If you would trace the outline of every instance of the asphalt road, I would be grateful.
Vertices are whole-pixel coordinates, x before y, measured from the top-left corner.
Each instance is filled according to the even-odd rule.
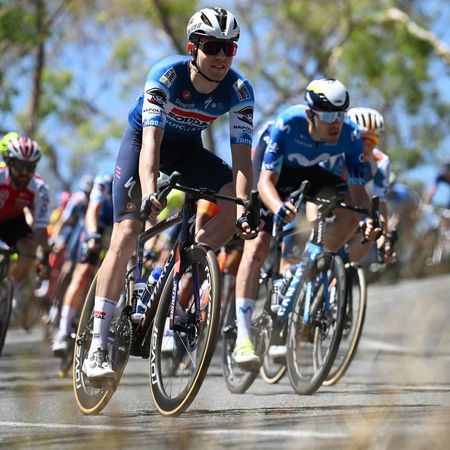
[[[99,416],[83,416],[76,407],[72,393],[71,380],[57,377],[58,361],[51,356],[48,344],[43,342],[41,329],[35,329],[30,333],[17,329],[10,330],[0,362],[0,448],[59,449],[121,449],[126,448],[179,449],[301,449],[305,448],[433,449],[450,449],[450,275],[420,280],[408,280],[393,284],[370,285],[368,313],[359,351],[348,372],[338,384],[332,387],[323,387],[311,397],[294,395],[286,376],[276,385],[267,385],[259,378],[243,396],[228,393],[222,378],[219,351],[215,357],[199,394],[187,412],[178,418],[163,418],[154,409],[148,387],[148,361],[131,357],[116,393],[104,411]]]

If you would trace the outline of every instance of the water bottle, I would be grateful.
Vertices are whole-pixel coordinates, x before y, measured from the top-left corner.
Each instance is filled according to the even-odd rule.
[[[155,285],[161,275],[162,269],[161,267],[156,267],[151,273],[149,277],[147,283],[144,279],[136,280],[133,291],[132,304],[136,305],[135,311],[131,316],[131,320],[135,323],[139,323],[147,308],[153,286]]]
[[[282,300],[287,291],[293,277],[296,271],[297,263],[289,268],[284,276],[274,281],[273,286],[273,291],[271,299],[271,311],[276,314],[279,311]]]
[[[273,281],[273,286],[271,298],[271,311],[275,313],[279,310],[281,296],[280,294],[284,284],[284,279],[281,277]]]

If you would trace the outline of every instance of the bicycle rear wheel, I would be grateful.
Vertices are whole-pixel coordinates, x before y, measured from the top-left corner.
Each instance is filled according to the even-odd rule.
[[[173,269],[162,291],[152,330],[150,364],[150,384],[153,400],[158,411],[165,416],[177,416],[187,409],[200,389],[213,354],[219,326],[220,304],[220,277],[218,263],[214,252],[204,245],[194,244],[183,251],[181,258],[182,264],[182,277],[179,284],[186,289],[198,289],[201,303],[201,311],[195,311],[194,304],[187,309],[177,306],[175,317],[176,329],[170,330],[168,320],[170,313],[173,285]],[[174,356],[176,361],[174,371]]]
[[[264,382],[268,384],[275,384],[282,379],[287,369],[285,359],[280,360],[272,358],[268,353],[268,349],[270,345],[271,335],[263,356],[263,358],[259,373]],[[270,306],[270,299],[271,289],[269,289],[267,281],[261,284],[260,283],[258,299],[265,299],[265,313],[271,318],[270,333],[272,336],[273,328],[273,324],[276,317],[272,312],[269,312]]]
[[[228,302],[224,314],[223,338],[222,357],[222,362],[223,374],[226,386],[230,392],[240,394],[245,392],[251,385],[257,376],[257,372],[245,370],[234,360],[234,352],[237,335],[235,300],[233,296],[232,301]]]
[[[130,349],[132,333],[132,327],[128,309],[119,307],[116,311],[110,326],[108,341],[108,351],[111,364],[113,369],[116,373],[116,378],[107,381],[91,380],[86,376],[82,369],[84,359],[87,357],[92,338],[93,316],[96,282],[95,277],[87,294],[81,314],[74,346],[73,377],[73,387],[77,405],[84,414],[97,414],[102,411],[109,401],[116,389],[128,359]]]
[[[325,254],[325,267],[318,276],[320,283],[313,288],[313,295],[310,308],[309,320],[305,323],[303,319],[308,283],[304,283],[299,291],[299,295],[295,298],[292,315],[288,325],[287,348],[287,364],[290,383],[296,393],[301,394],[311,394],[318,389],[327,375],[332,365],[341,339],[345,306],[345,274],[343,262],[337,255]],[[324,300],[325,295],[328,295],[328,306]]]
[[[12,303],[13,287],[11,281],[5,278],[0,284],[0,355],[1,355],[3,348],[10,320],[12,308]]]
[[[346,275],[346,287],[347,297],[342,338],[332,367],[328,375],[322,385],[329,386],[335,384],[344,375],[350,364],[356,352],[362,332],[365,318],[367,299],[367,290],[366,279],[364,270],[352,263],[345,265]]]

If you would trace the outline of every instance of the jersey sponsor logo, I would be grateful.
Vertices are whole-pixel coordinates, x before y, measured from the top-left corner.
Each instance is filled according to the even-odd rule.
[[[243,138],[238,138],[236,141],[237,144],[242,144],[251,146],[252,144],[252,140],[251,138],[247,138],[241,137]]]
[[[205,109],[209,107],[213,108],[213,110],[217,106],[213,99],[213,97],[209,97],[209,98],[205,100],[204,105],[205,103]]]
[[[177,122],[179,122],[188,125],[197,125],[198,127],[205,128],[208,126],[209,122],[206,122],[202,120],[200,120],[194,117],[186,117],[175,114],[173,112],[169,112],[169,117]]]
[[[176,100],[175,98],[175,103],[183,108],[188,108],[186,109],[195,108],[195,103],[185,103],[178,98]]]
[[[205,128],[216,119],[216,117],[203,114],[192,111],[184,111],[177,108],[173,108],[168,114],[170,118],[177,122],[182,123],[189,125],[194,125],[203,128]]]
[[[154,119],[144,119],[142,122],[142,126],[144,127],[153,126],[161,128],[164,127],[164,123],[162,120]]]
[[[175,70],[172,68],[171,68],[165,72],[160,78],[159,81],[160,81],[165,85],[168,87],[170,87],[173,83],[177,76]]]
[[[310,166],[318,164],[321,161],[330,159],[332,155],[331,155],[327,153],[322,153],[312,160],[310,160],[303,155],[299,153],[292,153],[287,156],[288,161],[293,161],[297,162],[298,165],[303,166]]]
[[[250,98],[250,94],[243,80],[242,79],[238,79],[233,85],[233,87],[240,101],[246,100]]]
[[[275,125],[276,127],[277,128],[284,132],[286,132],[286,134],[290,134],[291,128],[290,126],[285,124],[282,118],[281,118],[279,119],[278,119]]]
[[[146,91],[147,97],[146,97],[149,102],[160,107],[163,107],[167,100],[167,98],[166,94],[162,89],[156,88],[151,88]]]
[[[165,114],[165,111],[159,108],[154,107],[150,106],[150,107],[143,108],[142,113],[146,115],[158,115]]]
[[[238,111],[239,116],[238,117],[239,120],[246,123],[251,126],[253,125],[253,107],[249,106]]]

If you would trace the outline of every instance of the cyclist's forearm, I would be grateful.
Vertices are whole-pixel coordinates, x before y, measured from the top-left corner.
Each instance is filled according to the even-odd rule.
[[[236,144],[232,146],[232,164],[234,184],[234,192],[237,197],[248,199],[253,185],[253,169],[251,159],[251,150],[250,146],[241,144]],[[244,208],[238,204],[237,209],[237,217],[240,217],[244,212]]]
[[[273,172],[263,171],[260,176],[258,184],[258,189],[261,199],[268,208],[269,208],[272,213],[276,214],[279,210],[283,202],[278,193],[276,189],[276,184],[278,180],[279,175]]]
[[[142,146],[139,161],[139,174],[142,194],[142,198],[152,193],[156,192],[156,187],[159,170],[160,158],[160,148],[162,140],[164,134],[164,130],[154,127],[145,127],[143,130]]]
[[[38,246],[36,256],[37,254],[37,257],[41,258],[45,255],[43,254],[48,254],[49,250],[47,231],[47,229],[45,228],[35,228],[33,231],[35,239],[36,242]]]

